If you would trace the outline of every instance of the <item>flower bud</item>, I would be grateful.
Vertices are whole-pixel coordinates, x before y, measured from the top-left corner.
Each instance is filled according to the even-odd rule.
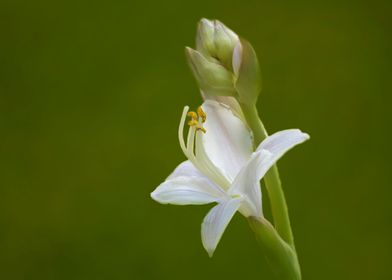
[[[220,64],[216,62],[209,61],[201,53],[197,51],[187,47],[186,50],[186,55],[190,66],[198,84],[200,88],[206,95],[213,96],[234,96],[236,93],[233,82],[234,80],[233,74]]]
[[[214,22],[206,19],[201,19],[198,24],[196,39],[196,50],[203,54],[205,56],[209,59],[216,57],[215,45],[214,38],[215,30],[214,26]]]
[[[232,70],[232,57],[233,51],[235,46],[239,40],[238,36],[231,30],[218,20],[213,20],[201,19],[199,23],[198,28],[196,42],[196,49],[200,52],[209,60],[218,60],[223,66],[229,70]]]
[[[238,102],[248,104],[255,104],[258,96],[261,90],[261,84],[260,71],[256,54],[250,43],[240,38],[231,30],[218,20],[213,20],[201,19],[198,25],[196,41],[196,50],[188,48],[186,50],[188,61],[201,90],[205,97],[228,96],[232,96],[236,98]]]
[[[241,103],[254,104],[257,100],[259,94],[261,90],[261,77],[259,65],[256,53],[250,43],[245,40],[241,39],[237,44],[234,49],[233,54],[233,67],[234,75],[236,79],[234,83],[236,90],[238,94],[238,98]]]

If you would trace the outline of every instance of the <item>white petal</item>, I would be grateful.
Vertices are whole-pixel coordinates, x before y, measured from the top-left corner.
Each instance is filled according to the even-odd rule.
[[[270,167],[269,163],[272,155],[267,150],[263,150],[254,153],[248,162],[241,170],[238,175],[235,179],[229,191],[229,195],[239,195],[244,198],[244,200],[241,206],[240,210],[243,215],[247,217],[249,216],[262,217],[262,204],[261,196],[260,179],[263,177]]]
[[[257,151],[264,150],[268,150],[272,155],[271,161],[273,161],[272,165],[283,155],[289,150],[295,146],[309,139],[310,138],[308,134],[302,132],[298,129],[291,129],[287,130],[280,131],[268,137],[261,143],[257,149]]]
[[[167,180],[176,178],[177,177],[189,176],[194,177],[206,177],[188,160],[187,160],[178,165],[176,169],[171,173],[167,179]]]
[[[204,247],[208,253],[210,257],[211,257],[219,242],[228,224],[238,209],[240,205],[242,198],[235,198],[224,202],[220,203],[210,210],[210,211],[204,219],[201,227],[202,241]]]
[[[210,96],[203,93],[203,91],[201,91],[201,94],[204,100],[210,100],[217,101],[217,102],[229,107],[236,117],[240,118],[245,124],[246,122],[246,121],[241,108],[236,98],[229,96]]]
[[[206,153],[214,165],[220,169],[222,173],[231,183],[239,171],[249,158],[253,150],[252,144],[252,140],[250,132],[244,123],[237,117],[233,113],[229,107],[212,100],[208,100],[203,103],[202,107],[206,114],[207,118],[203,126],[206,130],[206,133],[199,133]]]
[[[168,179],[159,186],[151,193],[151,197],[155,200],[163,204],[167,204],[186,205],[193,204],[195,205],[221,201],[221,200],[228,199],[226,193],[218,186],[213,183],[206,177],[199,172],[189,161],[185,161],[177,167],[173,173],[168,178]]]
[[[295,129],[281,131],[266,138],[259,146],[245,167],[243,168],[235,179],[229,190],[229,195],[240,195],[244,197],[244,201],[240,209],[241,213],[246,216],[262,216],[261,199],[261,195],[259,181],[284,153],[293,147],[309,139],[309,135],[303,133],[299,130]]]

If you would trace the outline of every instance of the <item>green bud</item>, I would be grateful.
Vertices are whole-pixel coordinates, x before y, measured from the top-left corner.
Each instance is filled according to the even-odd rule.
[[[221,64],[209,61],[199,52],[188,47],[186,47],[186,55],[191,69],[201,90],[207,95],[212,96],[235,96],[236,94],[233,82],[234,80],[233,74],[226,69]]]
[[[260,71],[256,54],[250,43],[241,39],[231,30],[218,20],[213,20],[201,19],[198,25],[196,44],[196,51],[188,48],[186,52],[190,66],[202,91],[208,96],[233,96],[240,102],[248,105],[256,103],[259,94],[261,90],[261,78]]]
[[[229,70],[232,70],[232,56],[234,48],[239,40],[238,36],[231,30],[218,20],[213,20],[201,19],[198,25],[198,28],[196,40],[196,49],[200,52],[209,60],[216,60]]]
[[[196,50],[203,54],[206,58],[210,60],[212,58],[216,57],[215,45],[214,38],[215,30],[214,26],[215,26],[214,22],[206,19],[201,19],[198,24],[196,39]]]
[[[247,104],[255,104],[257,100],[259,94],[261,90],[261,75],[258,61],[257,56],[253,48],[250,43],[245,40],[241,39],[237,44],[234,49],[233,54],[233,67],[234,75],[236,79],[234,84],[238,94],[238,98],[239,102]]]

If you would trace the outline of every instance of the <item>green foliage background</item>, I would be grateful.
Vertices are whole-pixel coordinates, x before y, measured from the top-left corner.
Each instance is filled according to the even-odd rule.
[[[270,132],[297,127],[309,133],[312,140],[294,149],[279,164],[290,212],[304,279],[392,279],[391,264],[392,257],[391,110],[391,1],[288,1],[120,1],[39,1],[0,0],[0,278],[9,280],[52,279],[272,279],[269,269],[245,220],[238,214],[225,233],[213,259],[208,258],[200,242],[200,222],[211,206],[192,207],[162,206],[151,200],[148,194],[184,159],[177,141],[177,128],[183,105],[199,106],[201,99],[184,57],[184,45],[193,46],[197,21],[202,17],[219,19],[251,42],[258,53],[263,72],[264,89],[257,105]]]

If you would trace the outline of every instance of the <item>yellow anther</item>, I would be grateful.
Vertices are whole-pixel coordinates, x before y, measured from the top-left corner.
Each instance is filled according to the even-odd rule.
[[[193,126],[197,127],[199,124],[199,122],[195,119],[192,118],[189,122],[188,120],[188,124],[189,126]]]
[[[206,115],[200,106],[197,110],[197,113],[193,111],[189,111],[187,114],[187,116],[191,118],[188,122],[188,125],[191,126],[196,127],[194,128],[198,131],[201,131],[206,134],[206,130],[202,126],[200,123],[200,118],[202,123],[204,123],[206,119]]]
[[[196,112],[192,111],[189,111],[187,114],[188,117],[191,117],[192,120],[197,120],[198,117],[197,116]]]
[[[206,133],[206,129],[199,125],[197,125],[196,128],[196,130],[201,131],[204,133]]]
[[[206,115],[204,111],[203,111],[201,106],[200,105],[197,109],[197,113],[202,120],[203,124],[206,120]]]

